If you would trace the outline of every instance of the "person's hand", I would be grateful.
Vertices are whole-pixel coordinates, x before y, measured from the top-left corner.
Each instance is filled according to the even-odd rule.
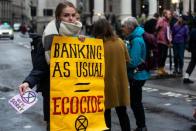
[[[87,36],[81,35],[79,35],[78,38],[81,42],[84,42],[86,37]]]
[[[25,82],[20,85],[19,86],[19,91],[20,95],[23,95],[29,88],[30,90],[29,85],[27,82]]]
[[[193,112],[193,118],[196,119],[196,107]]]

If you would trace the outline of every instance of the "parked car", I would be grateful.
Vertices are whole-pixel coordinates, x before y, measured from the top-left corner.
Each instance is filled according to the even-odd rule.
[[[14,34],[13,30],[11,26],[7,24],[4,24],[0,25],[0,38],[10,38],[12,41],[14,38]]]
[[[19,23],[14,23],[13,26],[14,31],[19,31],[21,26],[21,24]]]

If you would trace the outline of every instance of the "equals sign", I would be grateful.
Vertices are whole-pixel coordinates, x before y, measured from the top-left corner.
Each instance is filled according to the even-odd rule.
[[[89,85],[91,83],[77,83],[74,85],[79,86]],[[88,89],[86,90],[75,90],[75,92],[88,92],[90,90]]]

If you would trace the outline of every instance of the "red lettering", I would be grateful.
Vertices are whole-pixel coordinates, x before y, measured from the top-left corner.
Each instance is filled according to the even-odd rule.
[[[61,113],[62,112],[57,112],[57,107],[59,107],[59,105],[57,105],[57,100],[60,100],[62,98],[60,97],[53,97],[52,99],[54,102],[54,110],[53,115],[60,115]]]
[[[91,99],[91,103],[92,113],[95,113],[97,110],[97,100],[95,96],[92,96]]]
[[[70,113],[71,114],[75,114],[82,113],[82,114],[86,113],[90,113],[103,112],[103,107],[101,106],[103,102],[103,99],[104,97],[100,95],[101,96],[85,96],[79,97],[75,96],[71,97],[56,97],[52,98],[53,107],[54,107],[53,115],[61,115],[61,114],[65,115]],[[63,105],[60,105],[61,104]]]
[[[63,97],[62,102],[62,113],[64,114],[68,114],[69,112],[69,108],[66,108],[66,112],[65,109],[65,104],[68,103],[69,103],[69,97]]]
[[[83,108],[83,105],[82,107],[83,103],[87,102],[86,101],[86,97],[84,96],[82,96],[80,102],[80,110],[82,114],[86,112],[86,108]],[[83,99],[84,99],[84,100],[83,101]]]
[[[79,101],[78,97],[75,96],[71,98],[70,105],[70,113],[73,114],[77,114],[78,112],[78,105]],[[74,113],[74,107],[76,108]],[[74,101],[74,97],[75,99],[77,101]],[[75,106],[74,105],[75,103]]]
[[[103,108],[100,108],[101,101],[104,101],[99,99],[103,99],[103,96],[97,96],[98,99],[97,104],[98,108],[98,112],[102,112],[103,110]]]

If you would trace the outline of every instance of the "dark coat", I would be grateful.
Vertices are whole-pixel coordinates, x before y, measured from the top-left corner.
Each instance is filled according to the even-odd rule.
[[[31,88],[32,88],[36,85],[37,85],[37,89],[40,90],[41,90],[43,98],[43,107],[44,119],[45,121],[49,121],[50,117],[49,119],[50,99],[49,101],[50,95],[50,80],[49,75],[50,77],[49,73],[50,75],[49,69],[47,70],[45,70],[50,67],[45,67],[47,68],[43,70],[38,70],[33,68],[30,73],[26,78],[24,81],[24,82],[28,82]]]
[[[196,56],[196,27],[194,28],[193,28],[190,34],[189,48],[190,52],[195,56]]]
[[[43,47],[43,45],[41,48],[42,43],[40,44],[37,43],[39,43],[41,38],[37,38],[39,39],[33,39],[31,46],[34,46],[34,49],[33,48],[31,52],[32,58],[33,68],[29,74],[25,79],[24,82],[30,83],[29,84],[30,88],[33,88],[36,84],[37,88],[37,92],[38,91],[42,92],[43,98],[43,103],[44,119],[45,121],[49,121],[49,99],[50,81],[50,77],[49,79],[50,74],[49,70],[49,66],[46,61],[45,58],[45,53]],[[39,47],[35,47],[36,46],[37,46],[39,45]]]

